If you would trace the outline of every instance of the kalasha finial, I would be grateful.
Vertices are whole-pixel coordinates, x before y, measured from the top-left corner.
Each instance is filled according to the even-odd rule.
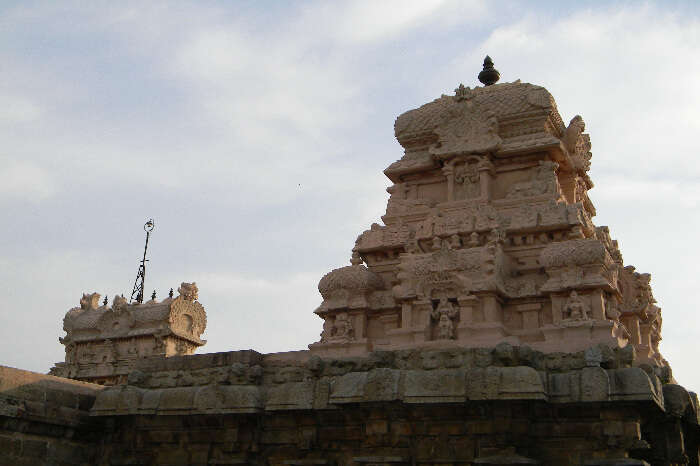
[[[154,290],[151,296],[151,299],[154,300],[156,299],[156,291]]]
[[[170,288],[168,296],[170,297],[168,298],[173,298],[174,293],[173,288]]]
[[[106,306],[108,302],[108,297],[106,294],[103,301],[103,306]]]
[[[494,68],[494,64],[491,58],[487,55],[484,60],[483,66],[483,70],[479,73],[478,78],[480,82],[487,86],[493,85],[500,79],[500,75],[499,71]]]

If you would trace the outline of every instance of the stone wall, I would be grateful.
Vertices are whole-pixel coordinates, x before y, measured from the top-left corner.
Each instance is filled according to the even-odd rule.
[[[543,354],[527,348],[501,344],[494,348],[373,352],[366,358],[324,359],[302,352],[262,355],[251,350],[142,361],[125,386],[107,388],[99,396],[90,414],[104,420],[107,431],[103,437],[102,464],[333,464],[420,465],[517,464],[571,465],[586,464],[698,464],[698,425],[697,396],[674,384],[668,369],[651,366],[633,367],[634,348],[612,350],[604,345],[576,353]]]
[[[254,415],[130,416],[110,419],[110,430],[105,439],[109,445],[103,452],[103,464],[205,465],[210,464],[301,465],[397,465],[543,464],[547,465],[646,464],[641,461],[624,460],[628,454],[648,459],[651,464],[665,464],[669,450],[653,445],[641,437],[664,436],[663,420],[661,413],[634,403],[588,406],[579,404],[556,406],[547,403],[511,400],[499,402],[477,402],[453,404],[411,405],[396,403],[346,405],[336,410],[280,412]]]
[[[494,348],[464,348],[375,352],[363,358],[323,359],[306,352],[267,354],[245,351],[140,360],[125,385],[105,387],[3,368],[0,464],[198,465],[223,464],[280,465],[492,465],[515,464],[566,465],[698,465],[698,403],[696,395],[675,384],[666,368],[633,366],[634,350],[596,347],[576,353],[544,354],[527,348],[501,344]]]
[[[101,421],[89,418],[89,411],[102,387],[96,385],[0,366],[0,465],[94,465],[99,457],[99,449]]]

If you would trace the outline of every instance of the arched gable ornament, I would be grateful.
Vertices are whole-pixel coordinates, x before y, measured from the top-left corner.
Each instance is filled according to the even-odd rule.
[[[112,308],[104,312],[97,322],[97,328],[104,334],[120,334],[127,333],[129,329],[133,328],[135,323],[133,315],[131,311],[128,307],[126,299],[122,296],[115,296],[113,301]]]
[[[172,303],[170,313],[168,319],[170,325],[172,329],[199,338],[206,328],[206,314],[202,305],[196,301],[190,301],[182,296],[178,296]]]
[[[482,110],[469,100],[457,101],[450,109],[446,111],[446,116],[441,124],[434,129],[434,133],[438,136],[438,142],[429,147],[429,152],[434,156],[444,159],[459,155],[495,152],[500,148],[502,140],[498,134],[499,128],[498,120],[493,112]]]

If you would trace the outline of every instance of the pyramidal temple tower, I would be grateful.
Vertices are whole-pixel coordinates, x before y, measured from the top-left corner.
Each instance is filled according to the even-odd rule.
[[[503,341],[545,352],[575,352],[601,344],[613,348],[631,345],[636,351],[636,362],[667,366],[658,349],[662,319],[650,289],[650,275],[637,273],[634,267],[624,264],[617,242],[610,237],[608,227],[594,225],[596,210],[587,193],[594,185],[588,174],[591,162],[591,142],[581,115],[565,124],[550,93],[542,87],[520,82],[494,84],[498,76],[489,57],[479,78],[487,85],[471,89],[460,84],[453,95],[446,95],[397,117],[394,134],[404,150],[404,156],[383,171],[393,184],[387,190],[390,194],[382,225],[375,223],[358,237],[352,252],[351,265],[328,272],[318,283],[323,302],[315,312],[324,320],[320,342],[309,345],[312,353],[329,356],[358,355],[381,349],[460,347],[492,347]]]

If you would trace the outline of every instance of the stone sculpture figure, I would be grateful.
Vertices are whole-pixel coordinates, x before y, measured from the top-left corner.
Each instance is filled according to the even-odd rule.
[[[475,163],[466,163],[459,166],[455,174],[455,181],[460,188],[455,197],[457,199],[465,199],[477,197],[480,191],[479,176],[479,172]]]
[[[453,321],[457,315],[457,311],[449,301],[445,298],[441,298],[436,308],[432,311],[431,315],[432,319],[436,321],[437,327],[437,339],[451,339],[455,338],[454,331],[454,325]]]
[[[99,306],[100,293],[92,293],[90,294],[83,294],[83,295],[80,301],[80,306],[82,310],[88,310],[97,309]]]
[[[572,320],[589,320],[589,307],[582,299],[575,290],[572,290],[567,300],[564,308],[567,319]]]
[[[354,331],[352,324],[346,313],[340,313],[335,318],[332,330],[331,335],[334,339],[343,340],[352,340]]]
[[[178,293],[186,300],[190,302],[194,301],[198,299],[198,288],[195,282],[187,283],[183,282],[178,289]]]

